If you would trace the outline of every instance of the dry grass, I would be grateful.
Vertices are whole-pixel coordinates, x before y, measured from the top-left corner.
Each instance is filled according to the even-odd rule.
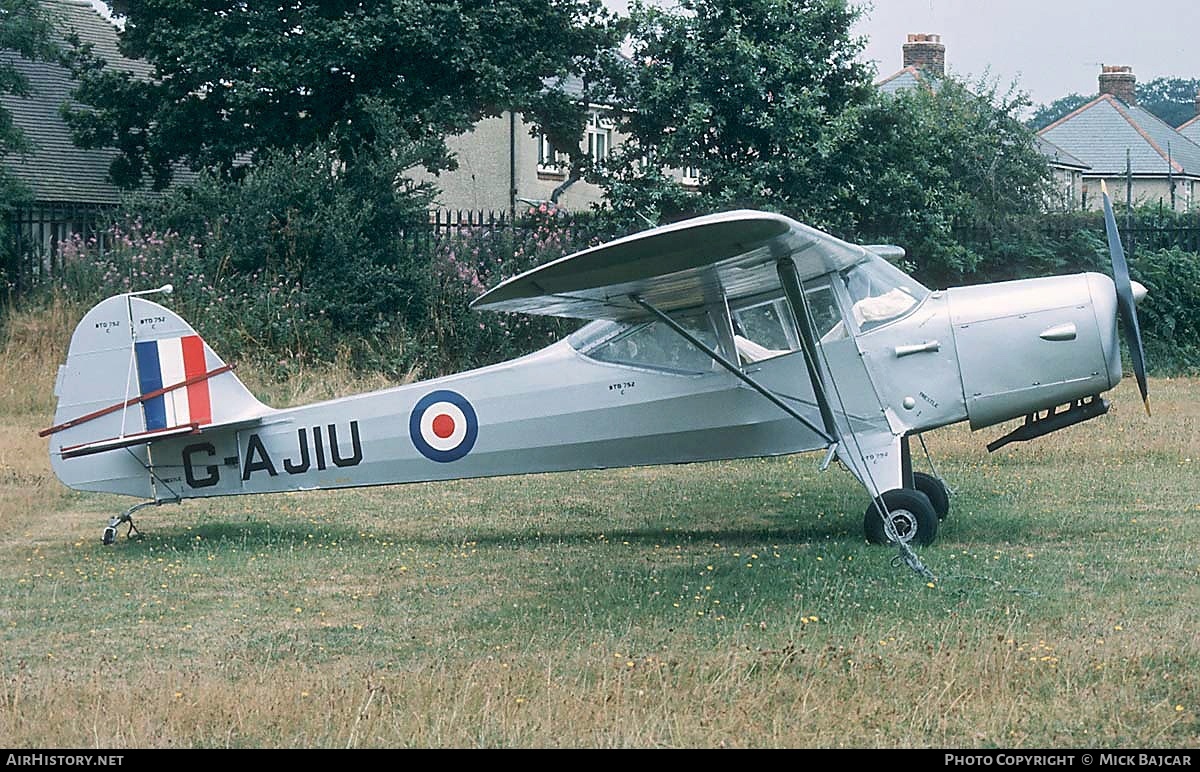
[[[986,439],[958,427],[930,435],[931,451],[959,492],[938,544],[922,552],[940,578],[934,586],[889,563],[891,552],[861,545],[862,492],[840,471],[818,476],[809,457],[232,499],[151,510],[140,522],[148,538],[102,548],[99,528],[128,500],[66,492],[49,473],[45,441],[35,437],[53,409],[50,387],[71,319],[64,315],[12,322],[0,370],[0,512],[9,528],[0,548],[0,731],[8,747],[350,746],[817,747],[1195,747],[1200,736],[1200,643],[1194,613],[1200,602],[1200,381],[1156,379],[1151,385],[1156,418],[1147,420],[1129,383],[1117,390],[1110,416],[988,457]]]
[[[351,362],[351,352],[344,347],[332,363],[319,366],[302,367],[284,382],[265,376],[263,368],[239,368],[238,375],[249,389],[264,403],[273,407],[284,407],[324,401],[410,383],[418,379],[418,374],[412,371],[405,373],[400,379],[393,379],[381,373],[363,373],[355,370]]]

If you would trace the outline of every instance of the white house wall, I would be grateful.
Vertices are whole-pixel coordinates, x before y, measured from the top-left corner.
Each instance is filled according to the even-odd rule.
[[[1170,187],[1166,178],[1135,178],[1131,184],[1132,201],[1135,206],[1162,206],[1165,210],[1171,207]],[[1200,191],[1200,186],[1195,178],[1184,176],[1174,178],[1175,194],[1175,211],[1180,212],[1196,211],[1198,209],[1196,196]],[[1111,198],[1118,204],[1124,204],[1127,198],[1127,183],[1124,176],[1104,177]],[[1102,208],[1099,177],[1085,176],[1084,183],[1087,193],[1087,208],[1093,210]]]
[[[457,159],[458,169],[435,175],[416,169],[410,174],[417,182],[430,181],[440,190],[435,205],[452,210],[462,209],[506,211],[510,208],[510,186],[515,182],[517,211],[529,207],[528,201],[549,201],[556,187],[566,181],[566,174],[539,173],[538,157],[539,139],[531,134],[531,126],[518,116],[515,125],[510,126],[510,115],[505,113],[500,116],[482,120],[469,132],[447,139],[447,145]],[[570,211],[583,211],[603,199],[603,192],[598,186],[578,179],[559,196],[558,204]],[[620,143],[624,137],[613,131],[611,147]],[[510,164],[510,148],[515,151],[515,165]]]

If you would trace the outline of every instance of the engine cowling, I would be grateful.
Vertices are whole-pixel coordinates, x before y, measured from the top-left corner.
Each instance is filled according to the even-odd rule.
[[[1113,281],[1100,273],[1087,273],[954,288],[948,291],[952,330],[961,370],[967,413],[972,429],[978,429],[1103,392],[1119,384],[1122,373],[1117,328],[1117,300]]]

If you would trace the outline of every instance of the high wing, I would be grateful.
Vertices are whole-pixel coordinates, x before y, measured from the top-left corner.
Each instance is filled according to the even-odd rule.
[[[702,217],[652,229],[572,254],[505,281],[474,301],[472,308],[578,318],[632,322],[650,318],[650,312],[630,298],[637,297],[665,312],[695,307],[723,299],[733,300],[777,289],[780,283],[776,262],[790,256],[802,281],[867,260],[871,252],[781,215],[741,209]]]

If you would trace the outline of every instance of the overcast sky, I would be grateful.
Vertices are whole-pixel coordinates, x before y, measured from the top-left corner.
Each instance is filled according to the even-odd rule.
[[[1140,83],[1159,77],[1200,78],[1200,2],[1196,0],[991,0],[873,0],[855,31],[869,39],[863,56],[876,64],[881,77],[893,73],[902,67],[901,47],[908,33],[932,33],[942,35],[948,71],[973,78],[988,74],[1005,87],[1014,82],[1037,103],[1045,103],[1074,92],[1086,95],[1097,92],[1096,79],[1102,64],[1131,65]]]
[[[908,33],[939,33],[945,46],[948,71],[972,79],[989,76],[1003,89],[1014,83],[1037,103],[1046,103],[1074,92],[1085,95],[1097,92],[1096,79],[1102,64],[1131,65],[1140,82],[1160,77],[1200,78],[1200,0],[850,0],[866,9],[854,32],[868,38],[863,58],[874,63],[881,78],[902,67],[901,47]],[[609,7],[620,10],[627,6],[627,0],[604,0]]]
[[[941,34],[949,72],[972,79],[988,76],[1004,89],[1014,83],[1037,103],[1046,103],[1074,92],[1085,95],[1095,93],[1101,64],[1130,65],[1141,83],[1159,77],[1200,78],[1200,0],[850,0],[867,11],[853,32],[868,39],[863,58],[876,64],[880,78],[902,68],[901,47],[908,33]],[[604,0],[611,9],[625,9],[628,0]]]

